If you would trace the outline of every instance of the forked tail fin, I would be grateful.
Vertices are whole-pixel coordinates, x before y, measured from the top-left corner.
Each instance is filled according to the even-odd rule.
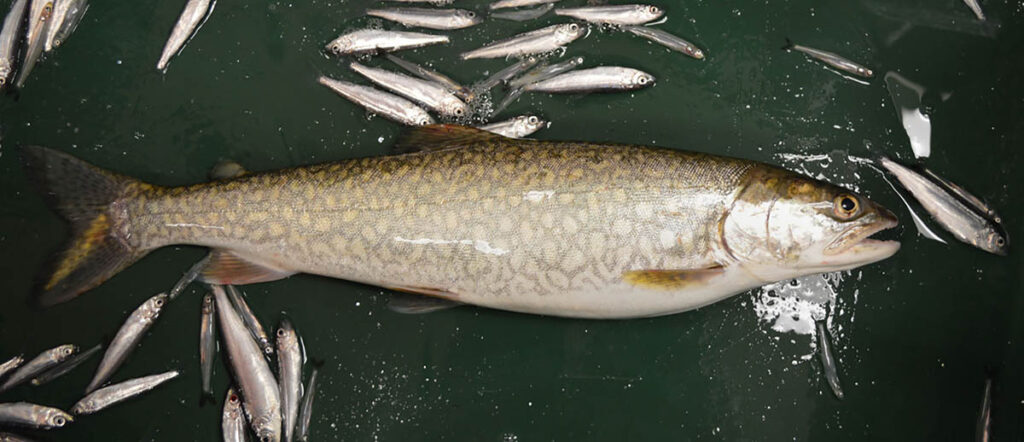
[[[70,223],[71,235],[63,250],[53,259],[48,272],[41,276],[35,289],[35,300],[38,305],[46,307],[67,301],[102,283],[146,254],[149,250],[137,250],[130,246],[118,229],[110,205],[142,183],[131,178],[103,170],[67,154],[43,147],[27,146],[22,149],[28,173],[40,187],[51,206]]]

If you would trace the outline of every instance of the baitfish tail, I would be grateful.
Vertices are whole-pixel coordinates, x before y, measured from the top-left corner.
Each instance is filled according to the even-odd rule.
[[[43,308],[67,301],[100,284],[145,255],[150,250],[139,250],[133,247],[118,227],[118,216],[116,209],[118,201],[136,194],[148,185],[132,178],[106,171],[64,153],[38,146],[26,146],[22,150],[26,170],[43,191],[51,207],[69,222],[72,234],[69,241],[51,263],[49,271],[37,283],[34,302]]]

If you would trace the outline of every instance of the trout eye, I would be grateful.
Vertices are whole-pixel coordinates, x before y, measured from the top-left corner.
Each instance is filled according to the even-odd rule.
[[[841,194],[834,199],[834,213],[839,217],[843,219],[847,219],[851,218],[859,212],[859,203],[856,197],[848,194]]]

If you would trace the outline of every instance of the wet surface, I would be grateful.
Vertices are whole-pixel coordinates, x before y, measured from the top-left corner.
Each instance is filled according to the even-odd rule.
[[[987,369],[993,370],[993,439],[1014,440],[1024,432],[1021,403],[1024,398],[1024,309],[1021,253],[998,258],[956,242],[944,244],[920,237],[901,201],[865,160],[883,154],[911,163],[916,154],[885,74],[892,72],[922,87],[917,108],[930,124],[927,166],[986,200],[1001,214],[1012,238],[1024,238],[1024,210],[1020,209],[1024,100],[1024,8],[1017,2],[983,2],[988,22],[978,23],[962,1],[934,2],[663,3],[668,19],[659,26],[705,49],[707,60],[697,61],[627,33],[594,26],[588,35],[570,45],[564,57],[583,55],[586,67],[612,63],[644,70],[659,79],[654,88],[626,93],[580,96],[524,95],[494,120],[530,112],[552,122],[533,137],[652,144],[767,161],[856,189],[898,213],[903,249],[890,260],[850,272],[810,277],[744,293],[693,312],[644,320],[596,321],[549,318],[466,307],[413,317],[389,311],[387,290],[306,275],[245,288],[250,306],[269,328],[285,310],[299,331],[311,358],[325,360],[311,431],[314,440],[866,440],[963,440],[973,434]],[[36,65],[19,97],[0,96],[0,280],[0,359],[72,342],[86,348],[108,339],[139,303],[172,285],[206,251],[189,247],[163,248],[77,300],[45,311],[30,310],[26,302],[35,273],[67,233],[21,172],[16,145],[35,144],[58,148],[109,169],[167,186],[203,181],[216,162],[226,159],[260,170],[387,153],[400,128],[355,106],[315,82],[320,74],[365,83],[347,68],[348,60],[323,55],[323,45],[343,32],[371,25],[403,29],[363,17],[360,2],[222,3],[163,75],[153,67],[184,2],[93,4],[69,41]],[[53,440],[217,440],[226,372],[219,361],[213,376],[218,405],[201,407],[198,342],[201,289],[193,285],[169,306],[114,381],[176,369],[183,375],[141,398],[86,417],[46,436]],[[503,60],[458,60],[459,53],[514,34],[565,21],[549,14],[533,22],[492,21],[450,34],[453,43],[399,54],[469,85],[510,64]],[[0,398],[67,407],[78,400],[97,363],[93,361],[42,387],[23,386]],[[787,39],[844,56],[873,69],[876,77],[861,85],[816,61],[780,49]],[[834,399],[817,360],[813,321],[826,318],[846,400]],[[485,2],[460,0],[456,6],[485,12]],[[479,109],[505,97],[496,87]],[[366,63],[398,70],[381,58]]]

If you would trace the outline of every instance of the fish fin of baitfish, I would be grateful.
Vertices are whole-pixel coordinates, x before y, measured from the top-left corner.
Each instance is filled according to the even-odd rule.
[[[119,200],[131,198],[131,193],[147,185],[129,177],[106,171],[59,151],[37,146],[26,146],[21,149],[26,171],[41,188],[50,205],[69,222],[72,234],[70,240],[50,264],[50,270],[37,283],[35,301],[39,306],[46,307],[67,301],[100,284],[147,254],[149,250],[139,250],[131,247],[109,207]]]
[[[255,263],[230,251],[221,249],[214,249],[210,255],[208,263],[201,273],[201,282],[220,285],[240,285],[279,280],[297,273],[293,271],[274,268]]]
[[[666,270],[637,270],[625,272],[621,277],[625,282],[637,286],[648,288],[670,290],[682,289],[693,285],[706,283],[710,279],[724,274],[725,270],[723,266],[717,265],[711,267],[700,269]]]
[[[500,140],[506,138],[491,132],[465,126],[444,124],[437,124],[418,127],[408,131],[399,138],[395,144],[395,148],[400,152],[425,152],[454,149],[481,142]]]
[[[395,293],[391,295],[388,304],[388,308],[396,313],[409,314],[423,314],[452,308],[460,306],[465,304],[459,302],[437,297],[405,293]],[[396,288],[396,290],[408,291],[407,289],[401,288]]]

